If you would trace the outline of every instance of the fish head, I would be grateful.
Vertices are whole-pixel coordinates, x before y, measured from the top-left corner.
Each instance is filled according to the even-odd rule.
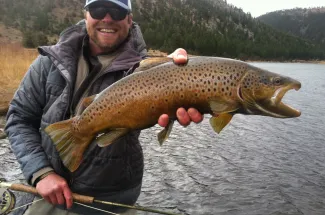
[[[269,116],[279,118],[289,118],[301,116],[301,112],[286,104],[282,102],[282,99],[286,93],[288,91],[293,89],[298,90],[301,88],[301,83],[295,79],[274,73],[261,69],[254,67],[249,67],[247,71],[243,76],[237,89],[237,93],[246,113],[249,114]]]

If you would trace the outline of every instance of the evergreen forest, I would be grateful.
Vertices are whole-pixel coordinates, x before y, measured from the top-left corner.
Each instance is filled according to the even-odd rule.
[[[191,54],[199,55],[220,56],[248,60],[291,60],[295,59],[308,60],[325,59],[325,44],[318,38],[324,38],[325,25],[320,25],[318,31],[315,27],[309,34],[314,38],[307,37],[287,31],[277,26],[273,26],[260,17],[255,19],[248,13],[244,13],[242,9],[228,4],[226,0],[166,0],[162,1],[144,0],[132,0],[132,8],[134,19],[141,27],[148,48],[166,52],[170,52],[179,47],[183,47]],[[25,47],[33,47],[55,43],[61,31],[77,22],[83,18],[83,7],[85,0],[0,0],[0,23],[9,28],[19,29],[23,36],[22,42]],[[288,21],[287,25],[298,28],[294,23]],[[311,23],[316,22],[312,17],[305,22]],[[318,15],[315,19],[319,19]]]

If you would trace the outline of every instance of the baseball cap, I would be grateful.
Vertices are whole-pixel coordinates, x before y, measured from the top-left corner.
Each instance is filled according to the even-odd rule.
[[[131,0],[86,0],[85,8],[94,3],[105,2],[110,2],[115,4],[129,11],[131,11]]]

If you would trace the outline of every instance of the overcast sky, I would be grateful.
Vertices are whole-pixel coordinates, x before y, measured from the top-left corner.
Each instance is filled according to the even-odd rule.
[[[227,0],[228,4],[232,4],[237,7],[242,8],[244,12],[250,12],[253,17],[257,17],[268,12],[276,11],[274,10],[291,9],[296,7],[307,8],[312,7],[325,6],[325,0]]]

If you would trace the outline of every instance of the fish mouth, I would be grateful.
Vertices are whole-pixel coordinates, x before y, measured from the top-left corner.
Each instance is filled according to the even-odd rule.
[[[244,105],[245,103],[246,111],[250,114],[256,114],[274,117],[279,118],[289,118],[298,117],[302,114],[300,111],[282,102],[284,95],[290,90],[296,89],[294,90],[298,91],[301,87],[301,83],[297,81],[293,81],[292,83],[287,86],[281,87],[275,91],[272,97],[267,99],[256,101],[254,97],[245,92],[245,90],[240,87],[237,88],[237,93],[239,98]]]
[[[280,88],[277,90],[275,92],[271,98],[271,99],[266,102],[267,103],[262,106],[265,106],[267,110],[271,112],[270,115],[274,116],[275,117],[285,118],[298,117],[302,114],[301,113],[300,111],[282,102],[282,100],[286,93],[290,90],[294,90],[298,91],[301,87],[301,83],[297,81],[298,82],[296,82],[285,87]]]

